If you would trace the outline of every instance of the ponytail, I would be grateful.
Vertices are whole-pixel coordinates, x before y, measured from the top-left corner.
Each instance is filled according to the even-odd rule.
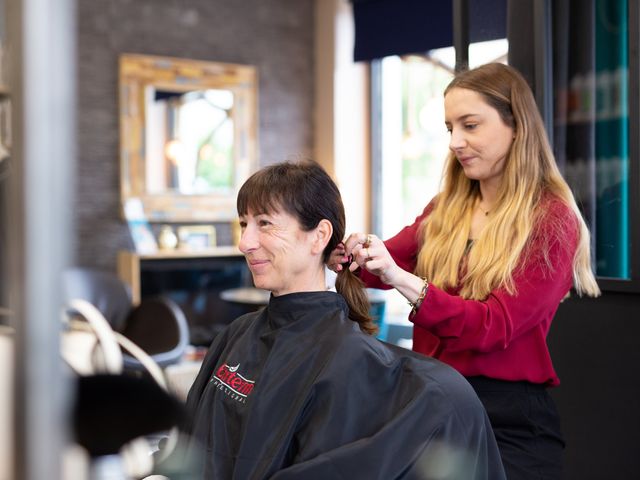
[[[348,264],[345,264],[343,269],[337,274],[335,286],[338,293],[343,296],[346,301],[349,308],[349,318],[357,323],[363,332],[370,335],[374,335],[379,331],[378,326],[373,323],[372,318],[369,313],[370,309],[370,304],[362,280],[348,269]]]

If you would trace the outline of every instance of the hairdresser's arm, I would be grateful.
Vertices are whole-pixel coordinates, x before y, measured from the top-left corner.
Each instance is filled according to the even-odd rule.
[[[353,255],[354,262],[351,269],[361,266],[359,275],[367,287],[384,289],[397,288],[409,301],[414,301],[418,296],[423,284],[422,280],[413,274],[419,249],[419,228],[423,221],[431,212],[433,208],[433,200],[414,221],[411,225],[405,227],[397,234],[384,242],[375,236],[371,236],[372,241],[367,250],[365,246],[367,235],[363,233],[355,233],[350,235],[344,243],[346,252]]]

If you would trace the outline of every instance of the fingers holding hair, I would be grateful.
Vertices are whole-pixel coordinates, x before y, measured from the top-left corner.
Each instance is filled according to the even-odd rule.
[[[401,269],[397,265],[388,250],[383,241],[373,234],[359,233],[350,234],[344,243],[346,254],[353,254],[353,262],[349,268],[353,271],[358,266],[379,277],[387,284],[392,285],[394,280]]]
[[[329,269],[337,273],[343,270],[343,268],[349,268],[352,261],[352,256],[346,253],[345,245],[341,242],[330,254],[327,260],[326,264]]]
[[[377,245],[377,238],[372,234],[368,234],[359,232],[350,235],[344,243],[346,252],[348,254],[352,254],[354,262],[361,267],[365,267],[365,264],[373,260],[376,254],[376,249],[373,245],[375,241]]]

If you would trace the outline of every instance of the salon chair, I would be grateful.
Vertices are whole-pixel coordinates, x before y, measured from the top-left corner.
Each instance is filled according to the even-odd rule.
[[[76,267],[66,270],[63,274],[63,284],[64,296],[67,304],[76,299],[85,300],[95,306],[108,322],[112,329],[130,340],[144,351],[162,368],[180,361],[189,342],[189,331],[187,321],[181,308],[172,300],[166,296],[145,297],[139,305],[133,305],[128,286],[113,273],[89,268]],[[125,352],[123,358],[125,370],[134,370],[143,371],[144,367],[139,360]]]

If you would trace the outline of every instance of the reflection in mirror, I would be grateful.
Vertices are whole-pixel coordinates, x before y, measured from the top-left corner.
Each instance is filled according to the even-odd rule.
[[[149,85],[147,94],[150,110],[146,118],[146,175],[147,192],[153,194],[174,190],[182,194],[206,194],[214,192],[228,193],[233,190],[233,123],[232,112],[234,96],[232,91],[211,89],[186,92],[160,90]]]
[[[257,166],[256,141],[256,75],[254,67],[201,61],[127,54],[121,57],[120,68],[122,196],[123,203],[130,197],[140,197],[149,221],[197,221],[230,220],[235,216],[235,198],[238,188]]]

